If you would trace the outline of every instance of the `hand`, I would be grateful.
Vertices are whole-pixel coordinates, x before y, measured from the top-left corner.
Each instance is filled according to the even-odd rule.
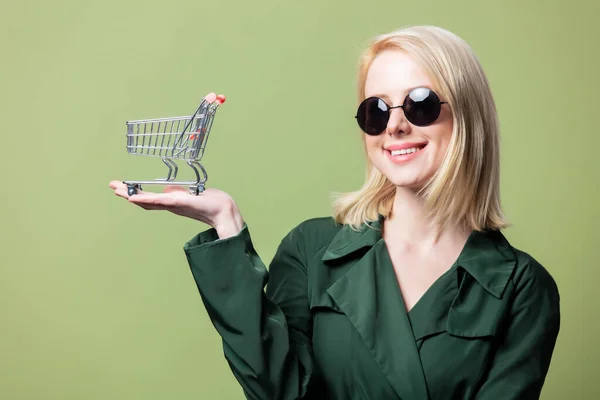
[[[127,192],[127,185],[120,181],[112,180],[108,186],[114,190],[115,195],[126,199],[131,203],[135,204],[147,210],[166,210],[178,215],[197,220],[207,224],[216,229],[220,239],[236,235],[242,230],[244,223],[238,208],[235,202],[230,195],[218,189],[208,188],[198,195],[191,195],[188,189],[180,186],[166,186],[163,193],[145,192],[139,189],[137,194],[129,196]]]

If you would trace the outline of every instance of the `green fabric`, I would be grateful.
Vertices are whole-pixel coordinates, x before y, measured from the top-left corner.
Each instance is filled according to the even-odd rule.
[[[407,314],[381,230],[381,218],[358,231],[335,224],[331,218],[317,218],[306,221],[291,230],[282,241],[268,269],[254,250],[248,225],[236,236],[219,241],[214,229],[204,231],[185,244],[184,249],[201,297],[213,324],[223,340],[224,355],[248,399],[400,399],[404,400],[445,399],[538,399],[547,373],[560,326],[560,298],[555,280],[533,257],[513,247],[500,232],[473,232],[456,262],[429,289]]]

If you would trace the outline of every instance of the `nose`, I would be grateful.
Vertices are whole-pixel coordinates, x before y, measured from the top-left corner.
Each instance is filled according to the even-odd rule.
[[[398,107],[390,110],[390,115],[386,129],[387,134],[391,135],[402,135],[409,134],[411,130],[411,125],[407,120],[405,116],[404,112],[402,108]]]

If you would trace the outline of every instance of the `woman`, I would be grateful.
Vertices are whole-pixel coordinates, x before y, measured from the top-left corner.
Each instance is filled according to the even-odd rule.
[[[359,105],[356,118],[363,135],[368,161],[367,181],[359,191],[341,196],[335,203],[333,217],[311,218],[290,231],[281,242],[268,270],[253,248],[250,232],[231,196],[214,188],[192,197],[185,189],[167,188],[163,194],[142,193],[129,197],[129,201],[148,209],[162,209],[202,221],[213,227],[191,239],[183,248],[211,321],[223,339],[225,357],[248,399],[539,399],[557,337],[560,323],[559,294],[553,278],[532,256],[511,246],[500,231],[507,226],[499,201],[498,125],[495,107],[484,72],[468,45],[452,33],[439,28],[422,26],[405,28],[376,38],[362,58],[359,74]],[[117,195],[128,198],[124,184],[111,182]]]

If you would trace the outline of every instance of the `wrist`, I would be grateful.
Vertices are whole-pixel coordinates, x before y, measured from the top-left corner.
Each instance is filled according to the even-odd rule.
[[[224,239],[238,235],[241,231],[243,229],[244,223],[243,219],[236,206],[233,204],[229,207],[228,207],[217,217],[213,226],[217,232],[219,239]]]

